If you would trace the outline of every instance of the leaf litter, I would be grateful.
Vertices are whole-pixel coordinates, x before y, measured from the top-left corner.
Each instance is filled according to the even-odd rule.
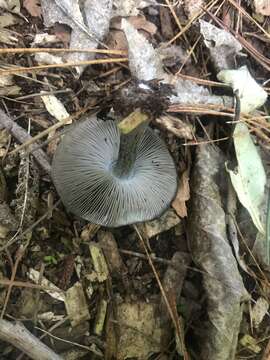
[[[267,2],[243,3],[214,1],[193,1],[157,3],[153,1],[68,1],[48,0],[19,2],[2,0],[0,18],[1,66],[0,72],[1,124],[0,149],[0,234],[1,240],[0,283],[0,309],[9,326],[14,318],[35,327],[32,336],[36,341],[39,357],[45,356],[39,337],[50,347],[52,356],[70,359],[85,359],[92,355],[108,359],[143,359],[163,357],[206,360],[210,359],[230,360],[250,357],[267,359],[269,331],[269,232],[265,229],[270,217],[267,193],[269,185],[269,115],[267,66],[268,32]],[[61,137],[87,114],[95,113],[102,119],[121,120],[139,109],[151,116],[151,127],[164,141],[174,159],[178,176],[178,190],[170,208],[158,218],[147,222],[114,229],[104,229],[73,216],[62,206],[51,180],[51,159]],[[10,359],[22,358],[21,348],[12,337],[8,341],[3,326],[0,335],[0,354]],[[88,66],[85,62],[91,60],[96,64]],[[48,334],[54,337],[53,346]]]

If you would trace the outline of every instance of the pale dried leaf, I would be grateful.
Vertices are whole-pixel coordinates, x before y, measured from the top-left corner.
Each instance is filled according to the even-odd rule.
[[[40,284],[39,280],[40,276],[40,272],[32,268],[30,268],[27,274],[30,280],[31,279],[35,284],[39,284],[42,286],[48,288],[50,288],[50,290],[46,289],[43,290],[50,295],[53,298],[59,301],[64,302],[65,300],[65,293],[59,288],[43,276]]]
[[[146,237],[150,238],[170,229],[174,227],[178,224],[180,223],[180,219],[171,208],[170,210],[166,211],[161,217],[155,220],[146,222],[138,225],[139,229],[144,233]]]
[[[42,52],[40,53],[35,54],[35,61],[39,64],[43,64],[47,65],[54,64],[58,65],[63,63],[63,61],[62,57],[54,55],[49,53]]]
[[[16,85],[11,85],[13,86],[1,87],[0,90],[0,95],[3,96],[7,96],[16,95],[20,94],[21,90],[21,88],[20,87]]]
[[[54,44],[58,42],[59,41],[56,35],[52,35],[47,33],[42,33],[40,34],[36,34],[32,43],[31,44],[32,47],[41,46],[52,44]]]
[[[153,47],[146,39],[143,35],[138,32],[126,19],[122,19],[122,28],[124,31],[128,44],[128,48],[129,64],[130,70],[133,76],[140,80],[146,81],[156,79],[160,79],[164,78],[164,74],[162,61]]]
[[[209,48],[211,56],[216,68],[220,70],[233,68],[235,55],[239,54],[242,49],[242,45],[234,37],[234,36],[227,31],[219,28],[201,19],[200,21],[200,30],[204,38],[205,45]]]
[[[188,19],[192,19],[193,18],[200,13],[205,5],[205,0],[184,0],[184,6],[185,12],[187,15]]]
[[[106,300],[102,299],[98,305],[98,309],[97,314],[95,321],[94,328],[94,333],[99,336],[101,336],[104,328],[105,318],[106,318],[108,302]]]
[[[187,216],[187,212],[186,203],[189,199],[190,198],[189,177],[189,170],[185,170],[181,175],[176,196],[173,202],[172,201],[172,206],[175,210],[179,217],[182,218]]]
[[[0,28],[8,27],[17,24],[19,22],[18,17],[16,17],[10,13],[5,13],[5,14],[0,16]]]
[[[135,16],[139,14],[139,10],[151,5],[155,5],[158,3],[154,0],[145,0],[147,1],[141,0],[114,0],[114,8],[115,8],[113,16],[115,17],[117,16],[126,17],[131,16]]]
[[[18,40],[14,35],[15,34],[7,29],[0,28],[0,43],[3,43],[9,45],[17,45],[15,44],[19,41]]]
[[[89,248],[93,263],[94,269],[97,277],[97,281],[102,282],[108,279],[109,273],[108,267],[102,250],[99,245],[93,242],[89,243]]]
[[[252,307],[251,314],[252,323],[253,323],[255,328],[258,328],[268,311],[269,307],[269,302],[265,299],[261,297],[259,298],[258,298],[254,306]]]
[[[112,275],[119,275],[123,274],[124,271],[127,271],[124,264],[118,249],[118,246],[116,241],[112,233],[107,231],[101,231],[101,229],[98,233],[98,242],[102,248],[107,260],[108,266]]]
[[[146,359],[152,353],[161,351],[161,340],[164,333],[160,323],[160,320],[158,316],[157,306],[152,303],[137,302],[135,303],[123,303],[117,306],[117,318],[119,327],[119,331],[117,359],[122,360],[135,357],[139,360]]]
[[[41,313],[37,315],[38,319],[42,321],[48,321],[57,322],[62,320],[66,317],[63,315],[57,315],[52,312],[53,311],[49,311],[47,312]]]
[[[258,340],[251,336],[247,334],[240,339],[240,343],[244,348],[248,349],[254,353],[257,354],[262,350],[261,346],[258,345]]]
[[[76,282],[71,288],[69,288],[66,292],[65,304],[67,313],[72,326],[74,327],[85,321],[90,319],[90,314],[88,309],[88,305],[84,294],[83,288],[80,282]]]
[[[23,7],[28,11],[31,16],[36,17],[41,17],[41,11],[40,0],[23,0]]]
[[[146,19],[145,16],[132,16],[128,18],[128,22],[136,29],[140,31],[141,30],[142,30],[152,35],[153,35],[156,33],[157,29],[156,25]],[[112,20],[110,27],[117,30],[121,30],[121,18],[116,18]]]
[[[270,16],[270,0],[254,0],[254,4],[256,13],[260,14],[264,16]]]
[[[15,13],[19,13],[20,11],[20,0],[0,0],[0,8],[6,9]]]
[[[180,138],[184,138],[185,139],[190,140],[194,138],[194,130],[191,124],[183,121],[178,117],[167,114],[163,115],[156,119],[156,122],[160,125],[165,129],[172,133],[176,136]]]
[[[59,121],[69,117],[70,116],[63,104],[60,101],[56,96],[52,95],[42,95],[41,98],[48,112]],[[65,124],[69,124],[72,123],[72,119],[71,119]],[[42,91],[41,94],[43,93]]]

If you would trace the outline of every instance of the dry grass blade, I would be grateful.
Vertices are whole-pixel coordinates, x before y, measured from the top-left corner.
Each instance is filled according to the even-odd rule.
[[[233,0],[228,0],[232,5],[248,19],[256,25],[266,36],[266,37],[270,39],[270,35],[258,22],[245,11],[243,7],[242,7]]]
[[[59,64],[41,65],[30,67],[21,67],[13,68],[5,70],[0,70],[0,76],[7,75],[11,75],[19,73],[37,72],[38,71],[48,69],[62,68],[66,68],[84,65],[97,65],[113,63],[118,63],[127,62],[129,58],[111,58],[109,59],[101,59],[84,61],[76,62],[72,62]]]
[[[6,48],[4,49],[0,49],[0,53],[1,55],[8,54],[15,54],[30,53],[28,54],[35,53],[45,52],[50,53],[70,53],[74,52],[83,53],[93,53],[102,54],[119,55],[123,55],[123,56],[127,55],[127,51],[122,50],[106,49],[90,49],[62,48]]]
[[[191,27],[193,23],[204,15],[205,10],[203,10],[197,14],[189,20],[187,24],[183,27],[181,31],[174,36],[170,41],[166,43],[166,46],[168,46],[178,39],[180,37]],[[209,10],[220,0],[212,0],[208,3],[207,8]]]

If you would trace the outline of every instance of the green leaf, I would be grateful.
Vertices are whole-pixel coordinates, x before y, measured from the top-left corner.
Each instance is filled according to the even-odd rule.
[[[261,218],[262,212],[262,206],[265,196],[266,174],[258,151],[251,137],[247,126],[243,123],[237,123],[234,132],[234,144],[238,163],[238,167],[234,171],[228,170],[234,188],[242,205],[247,209],[258,231],[265,235],[265,226],[264,226]]]

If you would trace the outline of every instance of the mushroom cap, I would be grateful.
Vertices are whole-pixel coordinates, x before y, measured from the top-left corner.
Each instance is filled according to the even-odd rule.
[[[117,177],[112,170],[117,159],[120,145],[120,132],[115,121],[98,121],[94,116],[74,125],[69,132],[65,134],[55,153],[52,166],[52,178],[58,192],[66,208],[74,214],[93,223],[105,226],[115,227],[153,219],[161,215],[169,206],[176,193],[177,185],[177,177],[174,163],[164,143],[151,129],[147,128],[138,144],[134,166],[129,176],[123,177]]]

